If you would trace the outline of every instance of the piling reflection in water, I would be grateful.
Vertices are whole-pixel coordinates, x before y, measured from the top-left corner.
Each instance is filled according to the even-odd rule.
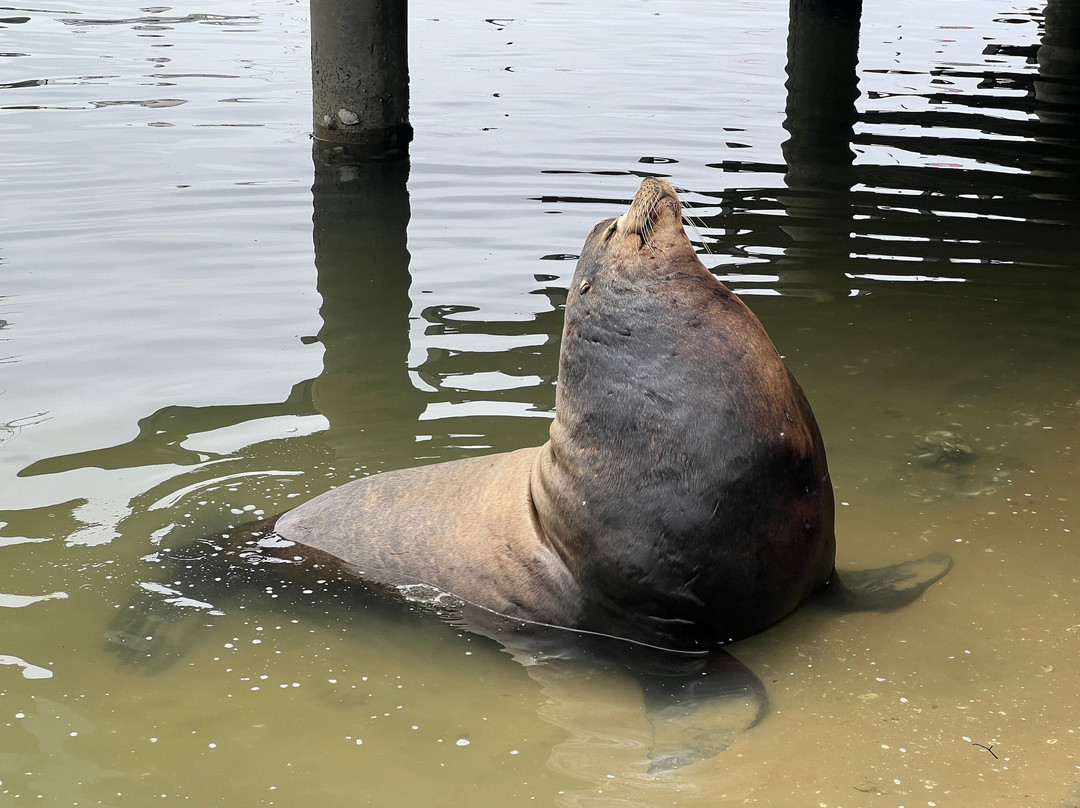
[[[714,165],[722,171],[766,175],[783,171],[786,190],[751,186],[709,194],[720,199],[721,213],[701,218],[709,229],[709,249],[719,255],[747,256],[767,263],[775,249],[798,263],[775,261],[773,266],[815,270],[813,282],[832,284],[829,273],[872,274],[882,258],[979,266],[945,271],[918,269],[911,274],[975,276],[996,265],[1022,263],[1050,266],[1071,266],[1072,226],[1080,220],[1076,183],[1080,154],[1077,145],[1078,86],[1077,7],[1064,0],[1051,0],[1044,16],[1032,11],[1030,21],[1044,26],[1041,46],[987,45],[985,68],[944,63],[927,67],[930,91],[905,93],[876,91],[866,74],[889,74],[892,69],[863,60],[863,94],[859,94],[858,48],[860,4],[792,0],[788,47],[785,167],[731,162]],[[964,83],[964,92],[946,92],[953,83]],[[774,213],[782,210],[786,217],[778,227]],[[1037,62],[1039,71],[1021,69]],[[799,286],[798,276],[783,276]]]
[[[847,291],[838,260],[848,257],[853,203],[851,191],[856,182],[851,144],[857,113],[855,103],[859,94],[857,72],[861,1],[827,2],[820,0],[791,0],[787,54],[787,101],[784,127],[790,136],[783,146],[786,190],[779,197],[786,221],[782,228],[792,243],[784,249],[786,257],[802,259],[785,274],[819,266],[825,271],[816,273],[812,281],[819,290]]]
[[[1037,137],[1048,148],[1049,154],[1040,165],[1032,169],[1033,174],[1054,177],[1066,183],[1074,184],[1078,174],[1076,165],[1080,151],[1080,9],[1071,0],[1049,0],[1045,12],[1045,31],[1036,54],[1039,72],[1033,83],[1036,114],[1041,124]],[[1071,201],[1074,208],[1072,222],[1076,221],[1076,191],[1072,186],[1070,196],[1062,196],[1063,201]]]
[[[313,404],[330,425],[322,437],[341,462],[370,464],[381,447],[413,443],[416,419],[424,409],[425,396],[412,385],[408,372],[409,263],[406,236],[409,218],[408,159],[364,160],[316,144],[314,152],[315,176],[313,187],[313,237],[323,324],[317,337],[324,349],[322,374],[313,381]]]

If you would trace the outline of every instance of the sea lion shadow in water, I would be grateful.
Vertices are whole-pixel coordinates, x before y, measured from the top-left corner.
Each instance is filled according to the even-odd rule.
[[[630,671],[640,680],[654,728],[653,770],[677,767],[722,750],[738,730],[756,724],[768,710],[762,683],[721,648],[772,626],[814,596],[848,609],[894,609],[914,600],[952,567],[948,556],[936,554],[888,568],[838,576],[834,569],[833,497],[821,434],[805,397],[754,314],[701,264],[683,229],[679,199],[669,182],[648,177],[623,216],[596,224],[584,245],[568,295],[560,355],[556,410],[549,441],[540,447],[380,474],[343,485],[267,523],[251,526],[247,540],[265,556],[336,571],[340,578],[436,605],[456,604],[452,621],[498,641],[520,660],[578,656]]]

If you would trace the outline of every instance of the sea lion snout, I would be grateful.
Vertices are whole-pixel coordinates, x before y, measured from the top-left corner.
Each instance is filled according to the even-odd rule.
[[[617,232],[639,236],[642,247],[650,244],[652,234],[663,220],[668,219],[681,229],[681,207],[677,192],[668,181],[658,178],[646,178],[640,185],[628,210],[614,222],[609,237]]]

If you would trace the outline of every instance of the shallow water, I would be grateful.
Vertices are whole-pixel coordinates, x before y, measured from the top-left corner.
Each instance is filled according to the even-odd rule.
[[[178,8],[75,2],[0,13],[0,279],[0,791],[11,804],[394,805],[1069,805],[1080,799],[1076,468],[1080,437],[1077,225],[1080,221],[1080,14],[1066,2],[868,2],[860,23],[830,23],[784,3],[639,3],[410,4],[413,141],[409,164],[341,169],[311,161],[306,6],[258,0]],[[107,648],[105,632],[138,593],[165,601],[151,553],[286,507],[360,474],[540,443],[553,409],[561,305],[577,251],[593,222],[620,212],[646,174],[669,176],[692,207],[703,259],[756,310],[808,393],[825,435],[838,500],[839,566],[867,567],[947,549],[957,565],[923,600],[897,613],[840,616],[811,608],[732,650],[767,684],[773,713],[716,758],[654,777],[645,773],[650,731],[635,684],[616,676],[551,665],[525,670],[491,645],[405,614],[359,613],[247,591],[177,624],[175,663],[146,672]]]

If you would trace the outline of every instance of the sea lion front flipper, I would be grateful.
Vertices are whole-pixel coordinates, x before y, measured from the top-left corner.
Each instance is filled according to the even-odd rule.
[[[704,665],[687,670],[636,672],[643,691],[647,716],[653,728],[653,743],[649,753],[649,772],[653,774],[682,767],[713,756],[727,749],[738,735],[758,724],[767,713],[769,704],[766,690],[758,677],[730,654],[717,650],[710,653]]]
[[[834,572],[822,599],[826,604],[848,611],[890,611],[903,607],[917,599],[934,583],[942,578],[952,569],[953,560],[948,554],[936,552],[921,558],[886,567],[867,570]]]

